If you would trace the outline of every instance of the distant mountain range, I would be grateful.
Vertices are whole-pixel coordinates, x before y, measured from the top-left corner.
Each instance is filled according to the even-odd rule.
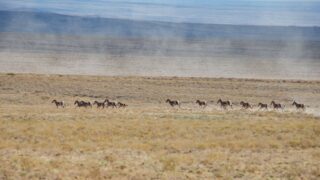
[[[320,41],[320,27],[266,26],[232,25],[205,24],[189,23],[177,23],[153,21],[140,21],[120,19],[93,17],[87,17],[63,15],[51,13],[39,12],[2,11],[0,11],[0,32],[42,33],[46,34],[67,35],[86,35],[112,37],[131,38],[171,38],[194,39],[208,39],[212,38],[217,39],[238,39],[267,40],[284,40],[307,41]]]

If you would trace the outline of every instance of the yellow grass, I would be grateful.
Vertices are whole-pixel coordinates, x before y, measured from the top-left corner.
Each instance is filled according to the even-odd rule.
[[[296,111],[292,108],[284,112],[266,111],[242,111],[237,106],[238,100],[243,99],[254,103],[266,101],[272,97],[289,105],[291,96],[297,95],[312,108],[317,111],[319,96],[315,93],[320,86],[319,82],[268,81],[225,79],[110,77],[25,75],[0,75],[0,179],[216,179],[320,179],[320,118],[313,115]],[[129,104],[128,109],[110,109],[106,110],[88,109],[76,109],[72,104],[75,99],[101,100],[106,96]],[[213,102],[207,109],[200,109],[191,102],[197,99],[217,100],[219,96],[231,99],[236,105],[234,110],[226,111],[220,110]],[[171,109],[162,101],[168,97],[178,99],[184,102],[181,109]],[[52,99],[65,100],[68,105],[66,109],[57,109],[50,103]]]

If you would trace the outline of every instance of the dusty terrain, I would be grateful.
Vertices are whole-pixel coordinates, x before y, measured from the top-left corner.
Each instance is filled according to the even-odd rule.
[[[8,33],[0,32],[0,72],[5,73],[13,72],[18,73],[61,74],[95,75],[110,76],[167,76],[190,77],[216,77],[239,78],[268,79],[292,79],[319,80],[320,74],[320,40],[317,40],[320,35],[316,35],[309,40],[296,40],[292,38],[282,41],[280,37],[272,37],[260,35],[255,38],[242,38],[233,33],[234,38],[197,38],[193,39],[183,38],[149,38],[125,38],[102,36],[85,36],[55,35],[31,33]],[[219,31],[225,32],[223,29]],[[256,34],[248,34],[254,36]]]
[[[152,77],[111,77],[17,74],[0,74],[0,179],[201,179],[320,179],[320,118],[316,115],[319,111],[320,93],[320,81],[262,80],[198,78]],[[106,97],[129,104],[128,109],[78,109],[72,105],[75,100],[102,100]],[[270,103],[271,99],[287,104],[284,112],[252,110],[246,111],[238,109],[241,99],[255,104],[261,102]],[[227,111],[222,110],[215,104],[218,98],[229,99],[235,103],[235,109]],[[168,107],[163,101],[167,98],[178,99],[183,102],[181,109]],[[293,99],[307,104],[307,112],[298,112],[290,105]],[[209,107],[203,109],[197,107],[194,102],[197,98],[210,101]],[[63,100],[67,103],[66,109],[58,109],[50,102],[54,99]]]

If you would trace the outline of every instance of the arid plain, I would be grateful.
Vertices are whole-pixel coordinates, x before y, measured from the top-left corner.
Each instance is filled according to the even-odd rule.
[[[139,77],[120,77],[53,75],[45,75],[2,73],[0,79],[0,179],[320,179],[320,120],[319,116],[320,88],[320,81],[234,79],[216,78]],[[124,109],[75,108],[73,104],[74,100],[102,101],[106,98],[123,102],[130,105]],[[256,104],[260,102],[269,103],[273,100],[283,103],[287,106],[284,111],[260,110],[256,107],[251,110],[241,110],[238,103],[242,100]],[[234,110],[221,110],[216,103],[219,98],[231,100],[234,104]],[[291,104],[293,100],[307,104],[306,112],[296,111]],[[172,108],[164,102],[168,98],[177,99],[182,102],[181,108]],[[66,101],[66,108],[58,109],[50,102],[54,99]],[[203,109],[194,104],[197,99],[209,101],[209,106]]]

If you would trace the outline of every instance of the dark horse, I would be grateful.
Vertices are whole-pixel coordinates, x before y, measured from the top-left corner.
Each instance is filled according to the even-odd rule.
[[[166,103],[168,103],[173,107],[177,106],[180,107],[180,102],[177,100],[172,100],[168,99],[167,98]]]
[[[268,105],[267,104],[259,103],[258,105],[259,109],[263,109],[268,110]]]
[[[229,101],[222,101],[220,98],[217,102],[217,104],[221,104],[219,105],[224,109],[226,109],[229,105],[232,109],[232,102],[228,100]]]
[[[207,106],[207,102],[206,101],[202,101],[198,100],[195,102],[201,107],[205,108]]]
[[[272,105],[274,109],[282,109],[283,110],[285,106],[280,104],[281,103],[275,103],[275,101],[272,101],[271,104]]]
[[[250,103],[242,101],[240,103],[243,109],[250,109],[248,108],[252,109],[252,105],[251,107]]]
[[[116,108],[117,107],[117,103],[116,102],[112,102],[107,99],[104,101],[106,107],[108,108],[109,107]]]
[[[55,103],[55,104],[57,108],[61,107],[64,108],[65,106],[65,105],[64,101],[60,101],[54,100],[50,103]]]
[[[88,107],[92,107],[92,104],[90,102],[80,101],[76,100],[74,103],[74,105],[76,105],[78,107],[83,107],[87,108]]]
[[[102,108],[102,109],[105,107],[105,103],[103,102],[94,101],[93,105],[97,105],[97,108]]]
[[[299,110],[300,109],[305,110],[305,105],[304,104],[300,104],[295,101],[291,104],[293,105]]]
[[[124,108],[128,106],[129,105],[119,102],[118,101],[117,106],[120,108]]]

